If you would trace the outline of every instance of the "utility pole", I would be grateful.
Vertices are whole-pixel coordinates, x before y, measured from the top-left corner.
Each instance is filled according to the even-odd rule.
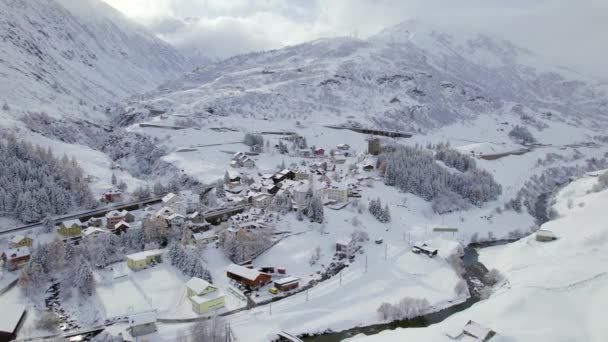
[[[368,267],[368,258],[366,254],[365,259],[365,273],[367,273]]]
[[[306,302],[310,301],[309,300],[309,289],[307,289],[306,292]]]
[[[339,272],[340,278],[340,286],[342,286],[342,271]]]
[[[387,260],[387,254],[388,244],[385,244],[385,260]]]
[[[272,302],[270,302],[269,305],[269,315],[272,315]]]

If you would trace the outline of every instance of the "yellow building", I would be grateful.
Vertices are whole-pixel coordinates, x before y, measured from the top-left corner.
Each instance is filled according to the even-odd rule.
[[[156,249],[154,250],[145,251],[132,254],[126,256],[127,260],[127,264],[129,268],[135,271],[141,270],[153,264],[162,262],[162,258],[163,250]]]
[[[76,220],[65,221],[60,224],[58,229],[57,231],[61,236],[65,238],[70,237],[76,237],[81,235],[82,231],[82,224],[78,219],[74,219]]]
[[[11,239],[10,244],[10,248],[28,247],[32,247],[33,241],[31,238],[23,236],[24,235],[16,235]]]
[[[217,310],[225,306],[225,298],[223,293],[217,288],[201,278],[194,277],[186,283],[187,295],[192,304],[192,310],[198,314],[202,314]]]

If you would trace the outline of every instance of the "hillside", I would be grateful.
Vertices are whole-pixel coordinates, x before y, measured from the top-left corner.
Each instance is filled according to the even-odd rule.
[[[128,20],[106,4],[96,0],[73,1],[69,0],[50,0],[30,1],[9,0],[0,2],[0,102],[9,106],[0,113],[5,118],[1,121],[4,126],[13,126],[8,122],[26,111],[46,112],[50,115],[75,118],[106,119],[102,114],[110,103],[153,88],[163,81],[174,77],[190,68],[190,62],[171,47]]]
[[[536,241],[533,235],[509,245],[485,249],[480,252],[481,259],[487,266],[501,270],[509,281],[494,293],[487,301],[482,301],[468,310],[455,315],[444,322],[424,329],[399,329],[367,337],[362,336],[348,341],[361,342],[417,340],[432,341],[447,341],[444,333],[461,328],[470,319],[495,330],[500,337],[491,341],[531,341],[535,340],[570,341],[583,339],[587,341],[603,341],[607,339],[606,330],[597,315],[604,310],[603,305],[608,299],[606,262],[607,258],[608,232],[601,223],[607,219],[604,208],[608,202],[608,191],[587,193],[597,182],[597,177],[585,177],[568,185],[557,195],[555,208],[560,214],[559,218],[545,224],[540,228],[553,231],[559,240],[546,243]],[[584,323],[574,326],[573,321]],[[532,320],[534,328],[529,327]]]
[[[336,124],[351,123],[402,130],[426,130],[473,118],[485,113],[518,115],[530,121],[547,120],[587,126],[605,122],[606,102],[602,87],[569,71],[550,67],[531,52],[517,47],[507,42],[481,35],[462,32],[444,33],[419,22],[405,22],[364,40],[349,38],[324,39],[272,51],[242,55],[206,66],[168,83],[143,97],[143,102],[131,102],[121,118],[123,124],[144,120],[151,108],[175,114],[203,117],[212,116],[229,116],[311,121]]]

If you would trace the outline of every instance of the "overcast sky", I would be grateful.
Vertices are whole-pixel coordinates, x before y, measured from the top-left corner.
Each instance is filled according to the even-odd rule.
[[[532,49],[547,57],[552,63],[567,66],[589,75],[608,80],[608,70],[605,66],[608,60],[608,0],[104,0],[127,16],[145,26],[165,40],[180,48],[192,49],[197,48],[205,55],[216,58],[222,58],[236,54],[291,45],[322,37],[354,35],[364,38],[377,32],[384,28],[409,19],[416,19],[446,28],[453,27],[470,29],[511,40],[516,44]]]

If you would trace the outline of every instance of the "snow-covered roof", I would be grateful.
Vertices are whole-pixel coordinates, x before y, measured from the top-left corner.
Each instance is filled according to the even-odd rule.
[[[471,320],[464,326],[463,331],[464,332],[480,340],[485,340],[493,331]]]
[[[136,326],[154,323],[157,321],[157,316],[156,312],[152,311],[148,312],[146,312],[133,315],[129,317],[129,322],[131,326]]]
[[[167,207],[163,207],[157,211],[156,214],[157,218],[159,216],[170,215],[176,212],[171,208]]]
[[[194,233],[193,236],[194,240],[199,241],[199,240],[208,239],[213,237],[217,237],[217,234],[212,230],[210,230],[205,232],[199,233]]]
[[[26,238],[25,236],[21,235],[17,235],[15,236],[11,239],[11,243],[19,243]]]
[[[186,283],[186,287],[198,294],[206,290],[209,286],[210,286],[214,287],[208,282],[207,281],[197,277],[193,277]]]
[[[74,220],[63,221],[62,224],[66,227],[70,227],[74,225],[75,224],[81,227],[82,223],[79,219],[72,219]]]
[[[182,215],[177,213],[174,213],[170,215],[166,218],[169,220],[173,220],[177,218],[181,218],[184,219],[186,218]]]
[[[6,332],[11,333],[16,330],[18,324],[25,311],[25,306],[17,304],[9,303],[2,303],[2,310],[0,310],[0,332]]]
[[[116,210],[113,210],[107,213],[106,213],[105,217],[108,218],[112,218],[123,217],[122,213]]]
[[[159,255],[163,254],[163,250],[159,249],[156,249],[152,250],[144,251],[132,254],[125,256],[129,259],[134,260],[145,260],[147,257]]]
[[[123,220],[120,221],[113,227],[118,228],[122,226],[129,228],[131,227],[131,225]]]
[[[107,231],[97,227],[89,227],[85,229],[82,232],[84,236],[89,236],[97,232],[102,233],[107,233]]]
[[[177,196],[177,195],[173,193],[169,193],[163,197],[162,200],[163,203],[167,203],[172,200],[176,198]]]
[[[210,301],[224,296],[224,295],[222,291],[218,289],[218,290],[211,292],[201,296],[195,296],[191,297],[191,300],[195,302],[197,304],[202,304]]]
[[[341,238],[336,241],[336,244],[347,246],[348,245],[351,243],[352,239],[348,238]]]
[[[226,271],[229,273],[234,274],[242,278],[247,279],[253,281],[262,273],[259,271],[241,266],[236,264],[232,264],[227,267]]]
[[[30,255],[31,254],[29,248],[25,247],[17,247],[19,248],[14,248],[8,249],[4,252],[6,255],[8,259],[12,259],[19,258]]]
[[[294,282],[298,282],[299,280],[299,278],[291,276],[283,278],[282,278],[273,282],[276,284],[281,285],[286,285]]]
[[[288,169],[284,169],[279,172],[279,173],[283,175],[286,175],[290,172],[292,171]]]
[[[123,210],[119,213],[123,216],[127,216],[125,215],[129,214],[129,211],[125,210]]]

